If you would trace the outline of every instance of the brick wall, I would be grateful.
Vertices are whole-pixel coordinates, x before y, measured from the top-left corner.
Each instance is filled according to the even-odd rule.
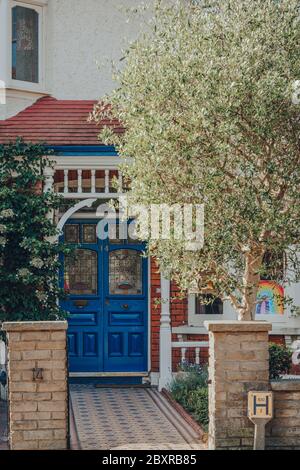
[[[300,409],[299,405],[300,401],[300,380],[294,381],[286,380],[275,382],[271,382],[270,387],[274,394],[274,419],[267,425],[266,432],[266,447],[273,450],[280,449],[295,449],[300,450]]]
[[[14,322],[3,324],[3,330],[7,331],[8,345],[8,388],[9,410],[9,432],[10,446],[12,450],[26,449],[30,450],[45,449],[67,449],[68,422],[66,334],[67,322]],[[36,368],[42,369],[42,378],[34,378],[34,372]]]
[[[299,363],[298,365],[295,365],[293,364],[290,371],[290,374],[295,375],[299,375],[300,377],[300,367]]]
[[[171,313],[171,324],[173,328],[185,325],[188,323],[188,302],[187,298],[181,298],[179,289],[174,282],[171,282],[171,303],[170,307]]]
[[[284,335],[269,335],[269,342],[275,343],[279,345],[285,345],[285,339]]]
[[[150,280],[151,284],[150,299],[151,321],[151,370],[155,372],[159,371],[159,340],[160,320],[161,310],[159,302],[161,298],[160,289],[160,275],[157,264],[152,257],[150,260]]]

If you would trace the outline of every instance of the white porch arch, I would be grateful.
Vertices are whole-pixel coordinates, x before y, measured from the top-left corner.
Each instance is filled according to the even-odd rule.
[[[92,206],[97,200],[97,198],[90,198],[81,201],[77,203],[66,211],[62,217],[57,225],[57,228],[59,232],[58,236],[61,235],[63,230],[64,226],[70,217],[74,214],[81,209],[85,207],[92,207]]]

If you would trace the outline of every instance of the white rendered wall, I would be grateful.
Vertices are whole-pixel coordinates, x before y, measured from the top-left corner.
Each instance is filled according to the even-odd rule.
[[[138,6],[141,2],[137,0],[49,0],[47,16],[47,32],[46,47],[47,51],[46,62],[46,88],[55,97],[61,99],[96,99],[111,91],[115,85],[112,80],[111,61],[119,63],[123,50],[130,42],[137,37],[141,27],[139,18],[129,14],[125,9]],[[129,15],[132,19],[128,22]]]
[[[112,62],[121,65],[120,60],[123,56],[123,51],[132,40],[136,39],[139,33],[145,27],[142,23],[140,14],[134,14],[127,11],[141,5],[141,0],[47,0],[22,0],[22,4],[33,4],[48,3],[44,8],[44,51],[42,55],[44,62],[44,79],[41,88],[35,93],[29,92],[30,86],[26,88],[26,84],[19,85],[16,81],[10,82],[10,68],[9,63],[11,51],[11,44],[9,36],[11,16],[7,5],[14,6],[13,0],[0,0],[0,29],[4,40],[6,36],[6,45],[1,40],[0,51],[1,55],[0,68],[0,78],[4,78],[8,86],[6,105],[0,105],[0,119],[5,119],[14,115],[31,104],[44,94],[49,94],[58,99],[98,99],[111,91],[116,85],[112,78]],[[149,16],[146,12],[142,15]]]

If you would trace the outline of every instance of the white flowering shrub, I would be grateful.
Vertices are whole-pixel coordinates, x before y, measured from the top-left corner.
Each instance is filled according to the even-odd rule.
[[[43,177],[42,173],[47,160],[43,157],[49,154],[45,147],[39,145],[25,144],[20,139],[13,144],[0,146],[0,321],[18,321],[53,320],[63,317],[64,313],[60,309],[57,302],[62,293],[58,286],[59,254],[68,249],[59,243],[51,243],[48,238],[56,234],[56,228],[47,216],[48,212],[58,207],[61,199],[49,192],[45,194],[42,190]]]

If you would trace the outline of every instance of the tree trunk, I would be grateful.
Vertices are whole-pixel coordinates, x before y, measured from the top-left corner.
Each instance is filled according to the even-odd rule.
[[[243,299],[241,308],[239,309],[238,318],[241,321],[248,321],[255,320],[256,303],[257,295],[258,288],[260,279],[260,269],[262,264],[263,258],[263,249],[251,249],[245,253],[245,268],[243,280]]]

